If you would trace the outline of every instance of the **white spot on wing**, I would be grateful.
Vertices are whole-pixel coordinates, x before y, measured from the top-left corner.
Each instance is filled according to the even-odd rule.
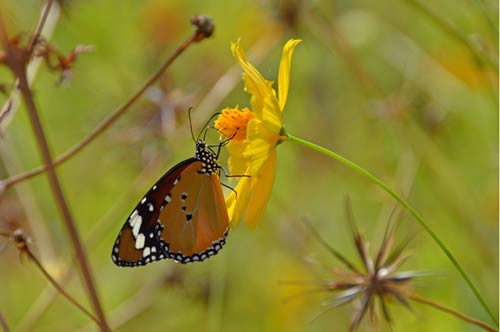
[[[129,223],[131,227],[134,227],[135,221],[136,223],[136,219],[138,215],[138,211],[136,210],[135,209],[131,215],[130,215],[129,219]]]
[[[143,250],[143,257],[145,257],[149,256],[151,251],[150,248],[151,247],[145,247]],[[137,244],[137,241],[136,242]]]
[[[140,215],[136,214],[133,220],[130,221],[130,225],[132,226],[132,232],[133,236],[137,239],[142,222],[142,218]]]
[[[135,248],[139,250],[140,249],[144,248],[145,241],[145,237],[142,233],[137,235],[135,243]]]

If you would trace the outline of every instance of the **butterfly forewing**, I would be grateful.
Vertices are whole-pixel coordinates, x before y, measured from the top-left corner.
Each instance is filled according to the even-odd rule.
[[[176,165],[161,177],[146,194],[137,205],[128,218],[121,230],[115,242],[112,253],[112,259],[115,264],[121,266],[136,266],[143,265],[156,260],[167,258],[159,241],[159,236],[163,227],[158,221],[161,210],[165,205],[165,200],[172,189],[178,182],[183,171],[191,164],[198,161],[194,158],[190,158]]]
[[[171,191],[171,200],[160,213],[160,223],[165,226],[161,235],[160,240],[163,245],[164,251],[168,253],[169,257],[183,263],[195,261],[201,261],[216,254],[225,243],[225,238],[229,228],[229,220],[218,176],[214,173],[208,174],[201,171],[203,167],[202,161],[197,161],[188,166],[181,176],[181,181]]]

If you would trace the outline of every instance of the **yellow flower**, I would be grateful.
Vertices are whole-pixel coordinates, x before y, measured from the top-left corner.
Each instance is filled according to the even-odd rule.
[[[241,177],[233,192],[227,197],[226,202],[231,223],[235,224],[244,216],[247,224],[253,227],[261,220],[274,182],[276,162],[276,153],[275,149],[279,141],[287,139],[280,135],[282,128],[282,113],[287,100],[290,76],[290,68],[292,55],[295,47],[301,40],[289,40],[284,46],[281,58],[278,76],[278,94],[272,87],[273,82],[267,81],[255,67],[249,63],[239,42],[232,43],[231,48],[232,52],[244,71],[243,78],[245,85],[245,91],[251,95],[250,101],[251,109],[245,108],[240,110],[238,106],[224,109],[215,122],[215,127],[227,137],[232,139],[228,144],[230,173],[234,175],[250,175],[246,177]]]

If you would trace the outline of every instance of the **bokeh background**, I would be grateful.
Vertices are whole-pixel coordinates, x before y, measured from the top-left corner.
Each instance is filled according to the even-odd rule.
[[[357,258],[346,221],[344,197],[349,196],[357,223],[375,253],[396,202],[388,195],[349,168],[314,152],[288,142],[279,146],[276,181],[263,223],[254,230],[241,223],[231,231],[225,248],[215,257],[200,264],[181,265],[169,260],[134,269],[120,269],[111,262],[110,251],[118,231],[140,197],[161,174],[176,163],[193,155],[194,145],[190,136],[187,109],[192,106],[196,132],[211,114],[227,106],[250,106],[237,65],[230,52],[230,42],[240,39],[250,58],[267,79],[276,81],[281,48],[290,37],[303,39],[294,54],[288,103],[283,118],[289,132],[328,147],[368,169],[408,199],[425,218],[470,275],[494,313],[498,312],[498,7],[496,0],[440,0],[424,3],[416,0],[344,1],[173,1],[65,0],[63,10],[51,19],[54,29],[49,41],[66,54],[78,44],[94,46],[94,52],[80,56],[67,83],[57,84],[60,76],[41,65],[33,89],[54,155],[61,154],[88,134],[98,123],[132,95],[190,33],[189,17],[200,14],[211,16],[216,22],[215,36],[189,48],[136,104],[88,147],[58,169],[68,201],[87,250],[99,293],[111,325],[118,331],[156,330],[204,331],[346,331],[357,308],[357,302],[331,310],[312,320],[332,294],[308,291],[304,284],[331,278],[340,265],[303,225],[306,217],[330,244],[353,260]],[[0,194],[0,230],[21,227],[31,234],[33,251],[53,276],[85,306],[91,307],[72,259],[72,249],[44,175],[22,182]],[[15,331],[92,331],[96,325],[59,295],[29,260],[22,259],[12,243],[0,255],[0,312]],[[412,284],[417,294],[487,322],[492,323],[445,255],[413,219],[404,213],[396,213],[399,223],[397,240],[414,236],[407,249],[412,255],[403,269],[426,272]],[[0,177],[4,179],[42,163],[26,112],[22,105],[3,128],[0,140]],[[430,307],[412,302],[412,312],[392,300],[390,308],[395,331],[478,331],[474,327]],[[43,2],[30,0],[1,0],[0,9],[11,35],[22,33],[29,37]],[[0,82],[8,87],[14,82],[6,68],[0,68]],[[377,329],[365,322],[359,330],[372,331]]]

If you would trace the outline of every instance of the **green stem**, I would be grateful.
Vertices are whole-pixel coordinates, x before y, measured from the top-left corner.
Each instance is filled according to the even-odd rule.
[[[407,210],[411,213],[414,217],[438,245],[455,267],[461,275],[484,309],[496,325],[498,328],[498,320],[488,306],[476,287],[472,282],[470,278],[455,258],[450,251],[434,232],[427,224],[419,213],[406,201],[379,179],[369,172],[351,161],[336,153],[330,150],[310,142],[294,136],[288,133],[283,130],[282,134],[287,136],[289,141],[294,142],[321,153],[342,163],[357,172],[363,175],[383,189],[403,206]]]

